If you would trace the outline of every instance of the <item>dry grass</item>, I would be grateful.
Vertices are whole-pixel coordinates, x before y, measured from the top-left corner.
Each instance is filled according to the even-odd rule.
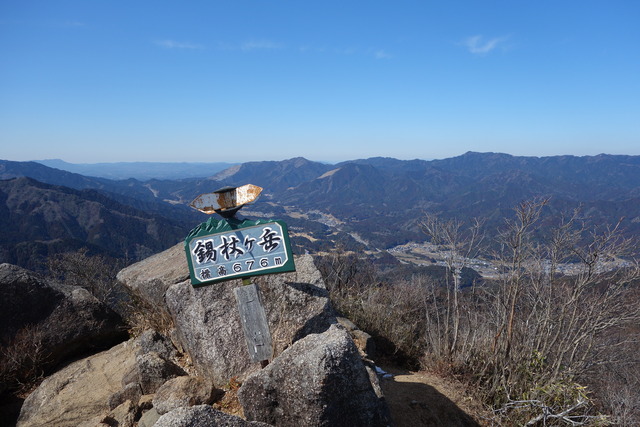
[[[243,410],[238,398],[237,394],[241,384],[236,377],[232,377],[226,385],[222,387],[224,394],[218,401],[213,404],[214,409],[224,412],[228,414],[238,416],[244,418]]]
[[[332,300],[339,311],[386,346],[387,353],[406,355],[408,361],[421,359],[424,367],[459,378],[477,390],[486,404],[493,408],[492,424],[501,425],[605,425],[612,419],[622,425],[638,425],[638,381],[601,376],[602,367],[610,367],[615,372],[630,366],[637,368],[637,352],[629,351],[638,335],[616,333],[640,322],[640,265],[630,263],[626,269],[612,270],[603,267],[609,259],[617,259],[632,248],[633,243],[621,238],[618,226],[586,230],[576,215],[561,221],[558,227],[543,230],[547,240],[542,240],[536,225],[546,200],[521,203],[517,208],[514,219],[507,220],[499,241],[502,251],[492,255],[504,268],[500,278],[481,287],[461,288],[457,275],[471,246],[465,239],[478,234],[463,232],[459,222],[429,222],[430,233],[439,237],[440,244],[448,245],[450,256],[446,285],[442,286],[423,276],[385,285],[379,284],[371,266],[364,265],[352,256],[334,253],[319,264]],[[575,274],[565,277],[554,267],[567,262],[575,263]],[[601,410],[611,415],[608,419],[600,415]],[[596,387],[592,393],[584,384]]]
[[[43,342],[43,329],[36,325],[28,325],[18,331],[12,340],[7,345],[0,348],[0,392],[13,391],[19,396],[27,395],[41,382],[44,377],[46,367],[49,360],[49,355]]]
[[[128,325],[130,334],[136,338],[146,330],[152,329],[168,336],[170,331],[174,326],[174,322],[172,317],[166,308],[153,303],[142,297],[134,291],[128,290],[129,298],[122,304],[126,306],[121,309],[124,314],[124,318]]]

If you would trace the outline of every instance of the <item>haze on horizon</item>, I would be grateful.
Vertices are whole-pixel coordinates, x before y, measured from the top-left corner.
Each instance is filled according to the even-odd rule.
[[[636,52],[640,37],[640,3],[632,1],[492,2],[455,1],[432,4],[418,1],[384,2],[293,1],[263,2],[196,1],[183,4],[152,2],[8,1],[0,3],[0,158],[17,161],[58,158],[73,163],[132,162],[237,162],[284,159],[301,156],[310,160],[331,162],[379,156],[406,159],[431,159],[453,157],[469,151],[496,152],[527,156],[621,154],[640,155],[640,57]]]

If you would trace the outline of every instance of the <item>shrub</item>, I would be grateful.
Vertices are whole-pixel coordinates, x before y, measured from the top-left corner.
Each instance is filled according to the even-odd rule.
[[[150,302],[118,281],[117,274],[122,266],[120,261],[100,255],[89,255],[87,249],[82,249],[76,252],[69,252],[57,255],[51,258],[48,263],[50,272],[53,277],[65,284],[85,288],[99,300],[118,313],[128,325],[130,333],[135,337],[147,329],[153,329],[162,333],[167,333],[173,326],[173,321],[166,308]]]
[[[48,353],[43,342],[43,332],[40,326],[34,325],[27,325],[18,331],[11,341],[0,348],[0,395],[6,391],[16,391],[20,394],[29,391],[41,381],[44,377],[45,370],[48,360]]]
[[[612,388],[614,367],[632,366],[638,371],[637,352],[630,351],[638,334],[632,327],[640,320],[640,265],[631,261],[620,262],[635,249],[635,243],[622,238],[618,225],[586,230],[577,211],[560,220],[558,227],[539,230],[538,220],[547,200],[526,201],[516,207],[514,218],[505,220],[505,225],[493,247],[499,249],[484,255],[500,268],[497,277],[480,285],[462,288],[460,272],[482,247],[481,221],[466,229],[457,221],[442,222],[428,215],[422,227],[444,254],[447,273],[442,285],[422,275],[397,280],[391,285],[377,284],[373,268],[359,265],[354,256],[336,253],[324,260],[321,269],[336,307],[367,332],[390,341],[393,349],[414,359],[421,354],[424,369],[440,369],[465,379],[480,392],[485,402],[495,409],[496,423],[524,425],[603,425],[609,420],[597,414],[596,408],[606,409],[618,423],[638,424],[638,374]],[[595,387],[594,393],[586,393],[585,383]],[[602,376],[609,369],[609,377]]]
[[[422,331],[424,326],[421,307],[414,305],[419,292],[412,283],[404,283],[396,285],[387,285],[376,281],[376,273],[371,263],[360,260],[353,254],[337,251],[328,256],[316,259],[316,263],[324,278],[332,303],[338,311],[374,337],[377,348],[388,355],[412,366],[418,366],[422,350]]]

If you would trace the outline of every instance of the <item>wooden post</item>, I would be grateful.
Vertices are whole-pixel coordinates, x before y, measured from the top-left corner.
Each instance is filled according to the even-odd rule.
[[[240,316],[249,354],[253,362],[261,362],[262,367],[266,366],[273,355],[272,341],[266,316],[258,286],[250,283],[250,279],[243,279],[244,286],[235,288],[234,292],[238,305]]]

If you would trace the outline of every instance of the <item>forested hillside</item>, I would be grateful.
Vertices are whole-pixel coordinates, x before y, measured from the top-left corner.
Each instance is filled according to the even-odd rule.
[[[174,221],[118,203],[94,190],[74,190],[66,187],[44,184],[29,178],[17,178],[0,182],[0,262],[6,262],[38,270],[42,269],[48,256],[87,247],[91,252],[134,261],[143,259],[176,243],[184,236],[185,228]]]
[[[467,153],[456,158],[429,161],[419,160],[405,161],[387,158],[371,158],[330,165],[297,158],[282,161],[254,162],[237,165],[207,178],[172,180],[112,180],[87,177],[47,167],[37,163],[0,161],[0,178],[27,176],[43,182],[78,189],[93,189],[123,205],[171,219],[186,232],[207,217],[186,206],[196,195],[213,191],[224,186],[250,183],[264,187],[263,195],[255,205],[245,208],[242,212],[245,216],[276,217],[286,220],[291,227],[295,249],[298,253],[331,251],[335,246],[351,250],[376,252],[412,242],[426,241],[418,224],[427,212],[448,219],[456,218],[468,224],[474,218],[483,219],[487,235],[496,236],[515,206],[524,200],[549,199],[542,213],[541,227],[551,226],[577,210],[580,220],[588,226],[619,223],[623,234],[630,236],[640,234],[640,156],[590,156],[521,157],[492,153]]]

